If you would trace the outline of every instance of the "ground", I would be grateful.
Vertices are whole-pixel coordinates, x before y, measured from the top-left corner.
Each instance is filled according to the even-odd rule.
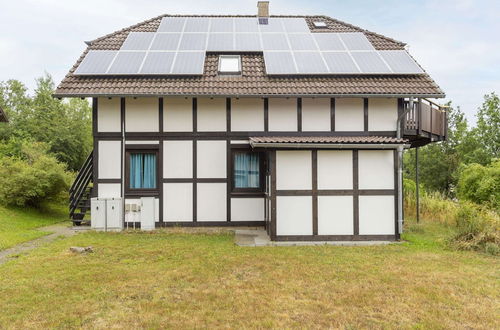
[[[449,251],[443,243],[443,238],[450,229],[433,223],[414,225],[404,237],[409,242],[387,246],[357,247],[321,246],[299,247],[239,247],[234,245],[232,233],[187,234],[181,229],[155,232],[101,233],[90,232],[58,240],[0,266],[0,328],[154,328],[247,327],[256,328],[325,327],[358,328],[500,328],[499,258],[472,252]],[[69,246],[93,246],[95,253],[82,255],[69,252]]]
[[[68,219],[68,214],[67,207],[55,204],[47,204],[40,210],[29,208],[16,208],[0,206],[0,251],[8,248],[23,242],[29,241],[48,234],[47,232],[40,231],[35,228],[46,226],[63,221]]]

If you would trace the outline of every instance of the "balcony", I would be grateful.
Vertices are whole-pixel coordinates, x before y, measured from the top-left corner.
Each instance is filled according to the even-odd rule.
[[[442,106],[426,99],[415,99],[411,110],[409,100],[403,100],[403,107],[404,111],[408,111],[406,114],[405,120],[403,120],[403,136],[410,141],[412,147],[420,147],[432,142],[447,140],[447,127],[448,123],[447,119],[447,106]]]

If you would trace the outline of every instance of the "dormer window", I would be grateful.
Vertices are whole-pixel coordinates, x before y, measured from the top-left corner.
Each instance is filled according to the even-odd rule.
[[[240,75],[242,70],[241,67],[241,57],[238,55],[221,55],[219,57],[218,74],[221,75]]]
[[[323,21],[314,21],[313,23],[315,28],[327,28],[327,24]]]

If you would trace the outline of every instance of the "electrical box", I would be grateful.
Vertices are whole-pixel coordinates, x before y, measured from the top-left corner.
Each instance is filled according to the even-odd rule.
[[[110,230],[114,231],[123,229],[122,204],[122,198],[91,198],[91,228],[97,230],[102,230],[106,231]]]
[[[156,219],[155,213],[156,207],[155,202],[155,198],[153,197],[142,197],[141,200],[141,210],[140,212],[141,230],[154,230],[155,228],[155,217]]]

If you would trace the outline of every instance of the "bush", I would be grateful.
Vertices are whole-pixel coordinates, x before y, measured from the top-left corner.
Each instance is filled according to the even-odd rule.
[[[479,204],[483,204],[499,212],[500,212],[500,159],[487,166],[483,166],[478,164],[472,164],[465,167],[461,172],[459,177],[457,193],[458,197],[463,200],[467,200]]]
[[[458,249],[465,250],[473,250],[486,252],[495,255],[500,254],[500,220],[498,214],[480,207],[471,203],[464,202],[461,203],[456,215],[456,227],[457,231],[455,235],[451,238],[450,243]]]
[[[42,202],[61,199],[64,194],[67,190],[71,181],[71,174],[66,171],[66,166],[58,162],[56,158],[48,154],[46,145],[39,143],[30,143],[25,141],[21,143],[12,143],[17,147],[11,148],[6,148],[10,151],[0,155],[0,202],[5,205],[26,206],[32,206],[39,207]]]

